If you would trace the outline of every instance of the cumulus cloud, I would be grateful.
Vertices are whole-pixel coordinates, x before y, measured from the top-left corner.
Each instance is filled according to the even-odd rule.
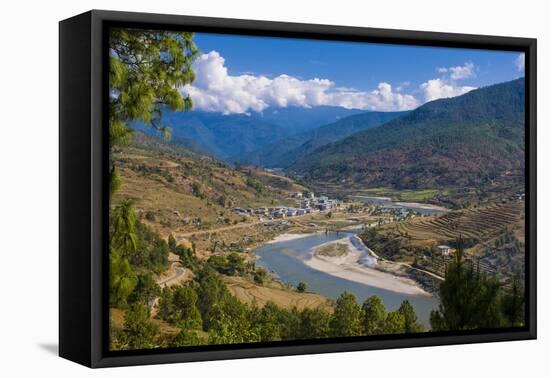
[[[443,76],[423,83],[417,88],[405,93],[405,88],[411,86],[410,82],[402,82],[394,88],[391,84],[382,81],[372,90],[359,90],[352,88],[337,86],[333,81],[321,78],[303,79],[284,74],[274,77],[249,73],[230,75],[224,59],[216,50],[200,56],[194,64],[196,79],[194,83],[181,88],[182,94],[191,96],[196,109],[230,114],[234,113],[245,114],[251,111],[260,112],[269,107],[282,107],[295,106],[308,108],[316,106],[326,105],[373,111],[396,111],[413,109],[428,101],[461,95],[475,88],[474,87],[457,85],[456,81],[475,75],[473,63],[466,63],[462,66],[437,69]]]
[[[515,65],[518,71],[522,73],[524,72],[525,66],[525,55],[524,53],[520,53],[515,60]]]
[[[449,67],[440,67],[435,70],[440,74],[441,74],[439,78],[434,78],[423,83],[418,87],[424,102],[432,101],[438,99],[459,96],[477,88],[470,86],[465,86],[457,84],[457,81],[468,79],[476,76],[475,69],[475,65],[471,62],[466,62],[462,65]]]
[[[259,112],[270,106],[279,107],[295,106],[308,107],[324,105],[341,106],[347,108],[388,111],[412,109],[420,105],[413,95],[397,93],[390,84],[381,81],[375,89],[368,91],[359,91],[352,88],[336,87],[334,82],[327,79],[314,78],[305,80],[284,74],[273,78],[262,75],[243,74],[239,75],[230,75],[226,66],[224,58],[215,50],[200,56],[194,64],[196,80],[193,84],[184,86],[181,90],[185,95],[190,95],[193,100],[195,108],[204,110],[221,112],[225,114],[234,113],[245,113],[251,110]]]
[[[431,101],[442,98],[446,98],[458,96],[466,93],[477,88],[469,86],[459,86],[451,82],[447,82],[440,78],[435,78],[437,79],[432,79],[420,85],[420,90],[423,96],[425,102]]]
[[[474,77],[476,76],[475,72],[475,68],[474,64],[470,62],[466,62],[461,66],[447,67],[443,67],[437,68],[437,72],[443,74],[447,74],[451,80],[462,80]]]

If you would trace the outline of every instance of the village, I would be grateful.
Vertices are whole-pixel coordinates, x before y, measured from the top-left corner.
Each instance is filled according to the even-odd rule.
[[[336,199],[331,199],[326,196],[322,196],[316,197],[314,193],[310,191],[292,193],[292,197],[296,200],[296,207],[285,206],[265,207],[260,207],[255,209],[251,208],[243,208],[239,207],[233,208],[233,212],[244,217],[256,216],[260,220],[264,220],[264,216],[267,220],[280,219],[288,217],[301,216],[316,212],[325,212],[339,209],[343,205],[343,201]]]

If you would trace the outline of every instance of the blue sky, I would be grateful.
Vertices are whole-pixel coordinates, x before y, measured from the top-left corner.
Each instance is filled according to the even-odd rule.
[[[253,110],[259,111],[271,106],[302,106],[333,105],[374,110],[398,110],[414,108],[429,100],[459,95],[475,88],[514,79],[523,75],[519,53],[515,52],[392,45],[349,42],[263,37],[223,35],[197,33],[195,37],[196,44],[204,55],[198,61],[195,68],[198,78],[196,84],[184,91],[192,96],[199,108],[228,113],[243,113]]]

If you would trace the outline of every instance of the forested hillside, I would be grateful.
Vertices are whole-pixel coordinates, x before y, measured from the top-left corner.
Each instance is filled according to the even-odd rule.
[[[249,154],[244,156],[243,162],[254,164],[260,166],[285,168],[320,147],[344,138],[357,132],[381,125],[388,121],[403,115],[407,114],[407,112],[369,112],[360,114],[349,116],[323,126],[279,140],[267,146],[260,148]]]
[[[524,167],[524,79],[517,80],[479,89],[455,98],[438,100],[425,104],[409,114],[391,121],[380,127],[362,131],[340,141],[321,147],[292,165],[289,169],[302,175],[308,180],[413,189],[436,187],[477,187],[497,180],[503,175],[523,181]]]

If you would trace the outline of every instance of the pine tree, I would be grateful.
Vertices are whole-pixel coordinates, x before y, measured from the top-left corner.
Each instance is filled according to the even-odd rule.
[[[368,335],[378,335],[384,332],[384,325],[386,317],[386,310],[384,305],[380,297],[376,295],[373,295],[365,300],[362,307],[364,315],[363,325],[365,334]]]
[[[154,338],[158,331],[158,326],[151,322],[150,317],[150,312],[149,307],[139,302],[136,302],[129,307],[125,314],[124,327],[124,335],[128,348],[132,350],[141,349],[147,349],[155,347]]]
[[[397,311],[403,315],[405,321],[404,326],[405,333],[412,333],[423,332],[424,328],[418,321],[418,319],[413,307],[408,300],[404,300]]]
[[[361,335],[363,330],[362,321],[363,315],[361,307],[357,303],[355,296],[352,294],[344,291],[337,300],[335,309],[330,323],[331,335],[336,337],[357,336]]]
[[[195,78],[192,68],[192,64],[199,52],[193,40],[193,33],[185,32],[113,28],[109,37],[110,60],[109,65],[109,138],[111,146],[125,146],[131,142],[132,130],[128,125],[129,122],[138,121],[151,126],[162,133],[168,140],[170,136],[169,128],[161,124],[163,110],[168,109],[173,111],[190,110],[192,106],[191,98],[182,96],[180,88],[193,82]],[[111,160],[111,194],[117,191],[121,181]]]

